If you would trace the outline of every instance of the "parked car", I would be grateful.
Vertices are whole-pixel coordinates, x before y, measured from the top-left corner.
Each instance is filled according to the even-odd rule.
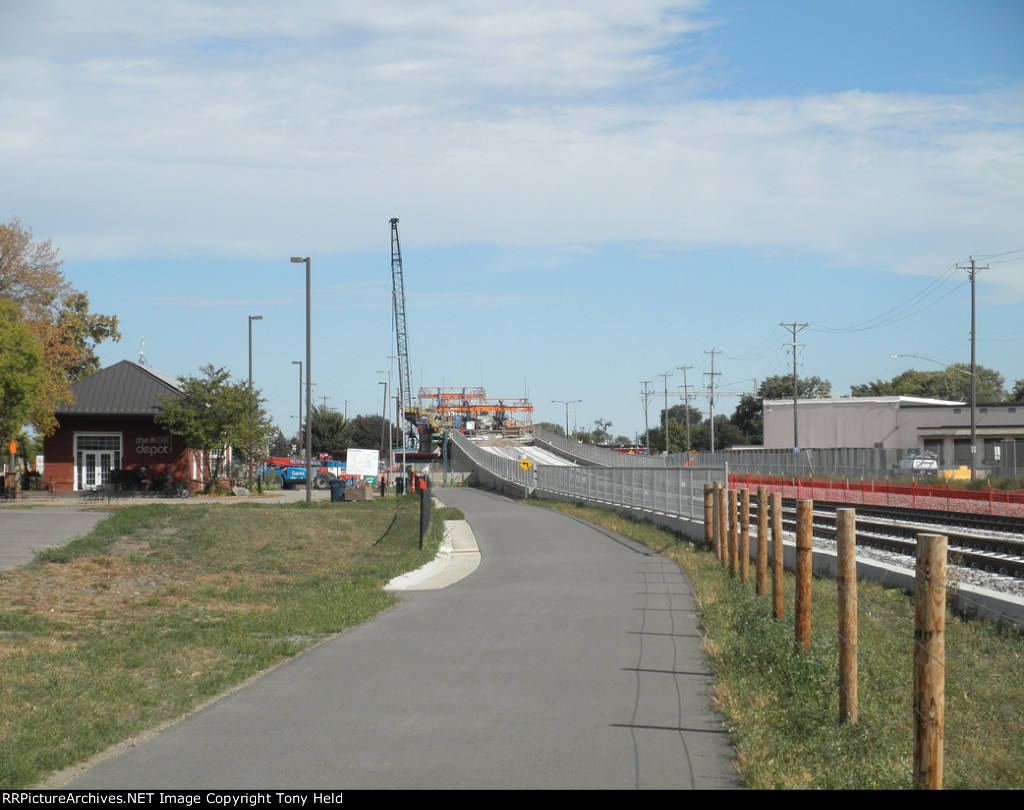
[[[926,453],[905,458],[899,461],[897,465],[896,472],[896,476],[903,476],[910,475],[914,477],[937,477],[939,470],[938,460],[935,456]]]

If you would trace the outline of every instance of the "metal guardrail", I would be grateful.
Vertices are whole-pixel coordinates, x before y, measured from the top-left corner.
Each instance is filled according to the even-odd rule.
[[[536,441],[549,447],[563,456],[576,459],[582,462],[608,467],[666,467],[664,456],[652,457],[646,455],[621,453],[605,448],[581,443],[550,432],[538,427],[536,431]],[[671,466],[682,466],[682,463],[677,463]]]
[[[662,467],[633,468],[629,467],[545,467],[537,467],[537,488],[566,498],[594,501],[702,521],[704,517],[704,485],[716,482],[724,482],[727,476],[727,468],[693,467],[666,468]]]
[[[538,490],[568,499],[586,500],[650,511],[672,516],[704,520],[704,485],[715,481],[724,482],[727,476],[727,467],[666,467],[662,464],[632,467],[618,466],[558,466],[534,465],[525,471],[517,461],[486,452],[456,432],[451,432],[452,441],[476,464],[495,476],[530,491]],[[617,457],[623,454],[602,450]]]

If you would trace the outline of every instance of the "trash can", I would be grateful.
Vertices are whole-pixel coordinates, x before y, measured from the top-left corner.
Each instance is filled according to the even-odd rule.
[[[344,480],[335,478],[331,480],[329,484],[330,488],[331,496],[330,498],[331,502],[344,502],[345,498],[345,488],[346,484]]]

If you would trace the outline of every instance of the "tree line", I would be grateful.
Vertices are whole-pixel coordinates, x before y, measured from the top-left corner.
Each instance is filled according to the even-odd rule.
[[[622,435],[612,438],[610,421],[597,419],[592,430],[576,430],[570,435],[574,440],[616,449],[631,447],[651,449],[653,454],[666,451],[666,423],[668,452],[720,450],[735,446],[758,446],[763,444],[763,404],[765,400],[785,400],[794,398],[792,375],[776,375],[761,381],[756,394],[743,394],[731,416],[716,414],[714,420],[714,448],[711,447],[711,419],[695,407],[681,403],[668,408],[660,410],[656,423],[632,439]],[[852,397],[902,396],[970,402],[970,364],[957,363],[941,370],[931,371],[908,370],[887,381],[879,380],[850,387]],[[976,402],[984,403],[1024,402],[1024,377],[1007,390],[1005,377],[995,370],[976,364]],[[797,397],[801,399],[829,398],[832,390],[830,381],[814,376],[797,378]],[[538,426],[559,435],[565,435],[564,426],[542,421]]]

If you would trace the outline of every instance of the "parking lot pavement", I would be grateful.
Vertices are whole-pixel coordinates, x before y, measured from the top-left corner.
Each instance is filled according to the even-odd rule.
[[[9,569],[31,562],[36,551],[65,544],[71,540],[89,533],[99,522],[109,516],[110,512],[103,509],[56,506],[33,506],[32,508],[4,507],[0,512],[0,569]]]

